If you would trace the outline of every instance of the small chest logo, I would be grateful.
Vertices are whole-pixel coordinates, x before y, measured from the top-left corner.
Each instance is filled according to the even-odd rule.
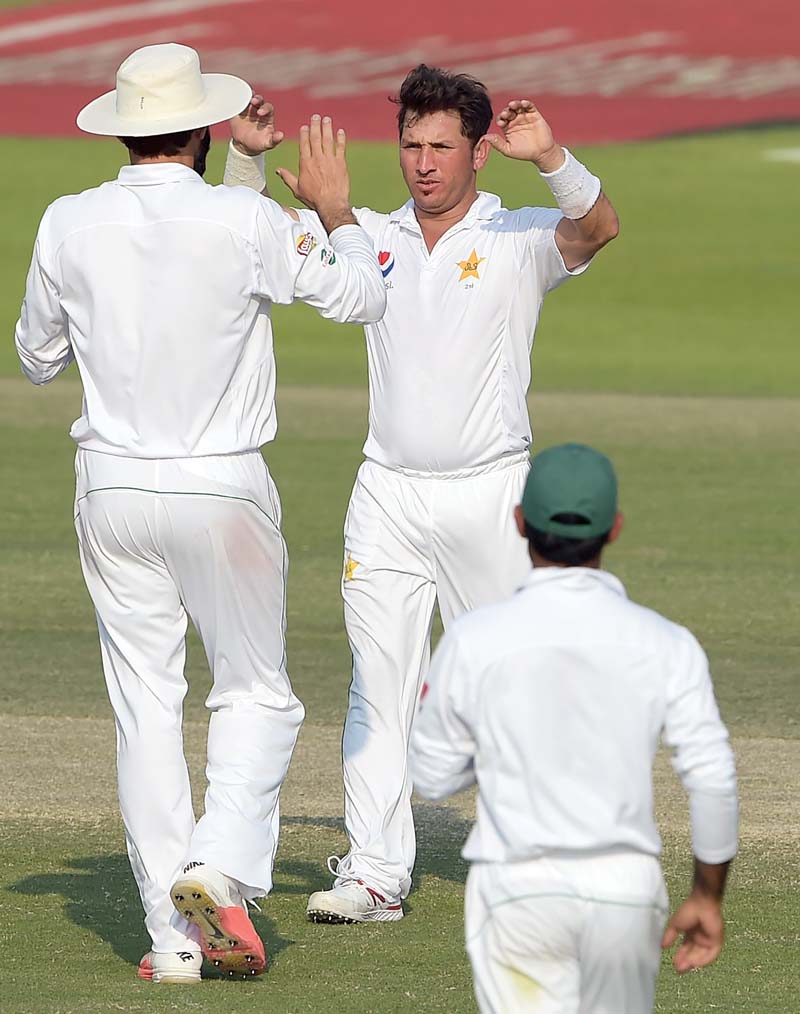
[[[478,257],[477,253],[474,247],[466,261],[456,262],[457,266],[461,271],[459,282],[463,281],[469,278],[480,279],[478,268],[487,259],[484,257]]]
[[[392,271],[395,265],[395,259],[393,254],[388,251],[380,251],[378,255],[379,264],[383,277],[386,278]]]
[[[296,246],[297,253],[301,256],[307,256],[317,245],[317,239],[310,233],[302,233],[298,239]]]

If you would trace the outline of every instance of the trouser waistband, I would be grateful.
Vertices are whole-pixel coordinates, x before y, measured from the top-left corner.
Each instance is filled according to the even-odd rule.
[[[473,478],[519,467],[530,463],[530,454],[527,451],[505,456],[492,461],[468,468],[449,471],[421,471],[394,465],[386,465],[369,458],[365,459],[364,463],[405,477],[420,480],[456,480]]]

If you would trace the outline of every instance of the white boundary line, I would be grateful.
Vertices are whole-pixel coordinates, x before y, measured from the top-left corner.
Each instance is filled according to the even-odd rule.
[[[771,162],[792,163],[800,163],[800,147],[789,148],[769,149],[764,152],[764,159]]]
[[[118,6],[87,12],[20,23],[5,29],[0,29],[0,47],[38,40],[113,24],[168,16],[185,12],[195,12],[202,8],[221,7],[239,3],[254,3],[258,0],[145,0],[145,2]]]

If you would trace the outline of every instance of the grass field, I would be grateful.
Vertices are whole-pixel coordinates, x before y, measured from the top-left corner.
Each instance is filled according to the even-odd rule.
[[[92,611],[80,579],[71,524],[72,446],[66,433],[81,398],[74,371],[47,390],[33,390],[18,377],[10,340],[38,217],[52,198],[114,175],[123,151],[112,142],[1,141],[5,216],[0,242],[0,316],[7,338],[0,349],[1,598],[0,765],[4,788],[0,806],[0,949],[5,965],[0,1003],[3,1012],[208,1011],[474,1011],[461,934],[463,864],[458,855],[473,809],[471,796],[442,807],[419,805],[420,853],[409,918],[395,926],[320,928],[302,920],[306,893],[326,883],[324,857],[344,848],[338,751],[349,665],[338,594],[342,519],[365,431],[364,352],[359,330],[334,327],[295,307],[277,314],[280,435],[266,453],[282,494],[290,555],[289,652],[291,674],[309,713],[283,799],[284,822],[274,891],[257,920],[272,959],[271,972],[258,983],[209,982],[196,990],[149,987],[134,980],[134,965],[147,948],[114,798],[113,730],[102,686]],[[718,966],[680,980],[666,966],[659,982],[658,1011],[796,1014],[800,992],[797,884],[800,742],[798,691],[800,608],[796,574],[800,352],[797,345],[796,245],[791,230],[800,210],[799,166],[763,162],[764,149],[798,145],[797,130],[734,133],[580,152],[605,180],[622,218],[622,235],[583,279],[560,290],[546,304],[535,351],[531,409],[539,447],[566,439],[583,439],[608,450],[618,465],[629,528],[607,561],[635,597],[690,625],[710,652],[720,704],[737,746],[743,804],[741,854],[735,865],[727,908],[730,941]],[[690,864],[685,800],[662,758],[656,771],[667,876],[674,901],[687,884]],[[386,210],[404,200],[392,146],[352,145],[353,197]],[[186,739],[200,796],[207,668],[192,640]],[[512,205],[545,200],[541,186],[523,167],[494,160],[482,182]],[[274,163],[294,164],[289,147]],[[220,178],[219,150],[208,177]]]

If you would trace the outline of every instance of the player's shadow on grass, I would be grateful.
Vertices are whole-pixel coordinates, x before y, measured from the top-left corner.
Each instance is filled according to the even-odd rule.
[[[414,802],[414,813],[417,836],[417,855],[414,873],[414,883],[419,888],[426,876],[464,884],[469,866],[461,857],[461,850],[473,823],[450,807],[424,802]],[[283,816],[282,824],[318,828],[328,828],[338,833],[331,834],[327,853],[321,854],[318,862],[295,859],[279,859],[275,869],[278,876],[274,889],[278,893],[296,893],[309,892],[328,887],[331,879],[325,867],[325,857],[338,848],[343,855],[347,850],[347,843],[341,818],[304,816]],[[296,880],[290,885],[280,885],[280,874],[285,874]],[[304,881],[303,886],[296,881]]]
[[[149,949],[150,944],[143,922],[143,912],[127,856],[121,853],[104,855],[82,857],[69,860],[65,871],[30,876],[10,886],[9,891],[19,894],[33,896],[55,895],[65,898],[64,913],[74,925],[89,930],[111,945],[116,955],[134,966]],[[255,911],[251,916],[264,942],[272,964],[277,955],[295,942],[279,935],[272,919]],[[214,975],[213,971],[204,968],[204,974]]]

